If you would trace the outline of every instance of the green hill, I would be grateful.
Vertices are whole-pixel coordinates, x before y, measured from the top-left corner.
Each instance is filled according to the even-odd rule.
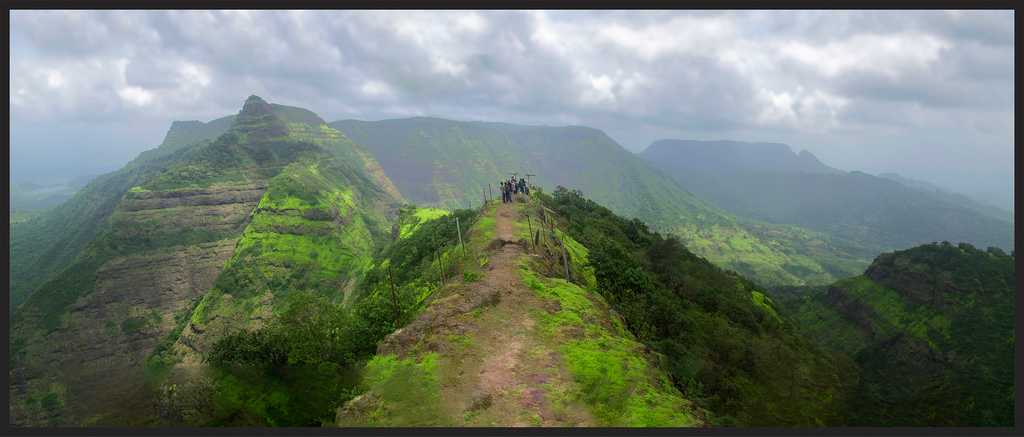
[[[560,188],[549,197],[542,194],[543,204],[564,219],[564,231],[583,247],[575,251],[584,253],[595,278],[594,288],[625,321],[626,326],[640,341],[664,357],[664,365],[676,387],[686,396],[707,410],[709,423],[721,426],[830,426],[842,424],[849,381],[845,377],[852,364],[845,357],[822,350],[800,335],[789,322],[780,317],[776,305],[763,288],[736,274],[719,268],[686,249],[674,236],[664,236],[650,230],[641,222],[620,217],[577,192]]]
[[[489,187],[510,173],[533,174],[532,182],[550,190],[559,185],[575,187],[620,214],[641,219],[657,230],[679,235],[691,250],[726,268],[734,269],[764,284],[823,284],[859,272],[874,254],[851,241],[830,238],[816,232],[790,225],[776,225],[738,218],[702,201],[622,147],[599,130],[583,127],[525,126],[501,123],[465,122],[421,117],[370,122],[351,120],[336,121],[330,124],[372,152],[404,197],[416,203],[449,207],[463,207],[481,202]]]
[[[662,140],[654,143],[640,154],[651,165],[660,169],[699,196],[737,215],[780,224],[791,224],[825,233],[843,241],[851,241],[868,248],[875,253],[943,240],[969,242],[984,247],[995,246],[1007,249],[1012,246],[1010,223],[1006,220],[1008,213],[1000,213],[962,196],[912,185],[904,179],[878,177],[859,172],[842,172],[823,165],[806,150],[798,156],[783,144]]]
[[[154,387],[170,376],[173,369],[195,370],[189,359],[210,342],[255,320],[266,320],[289,291],[304,292],[340,301],[365,272],[368,259],[388,237],[389,221],[398,205],[397,193],[371,157],[337,131],[315,121],[306,110],[270,105],[252,95],[224,134],[186,147],[172,141],[120,170],[98,178],[69,202],[40,217],[15,226],[12,241],[12,284],[27,284],[32,277],[37,284],[13,316],[11,342],[11,376],[12,422],[23,424],[147,424],[156,419],[150,414],[140,414],[135,404],[152,401]],[[57,230],[40,242],[31,239],[53,228]],[[188,346],[180,350],[180,336]]]
[[[858,367],[858,378],[851,394],[847,422],[852,425],[891,426],[1014,426],[1014,328],[1016,283],[1014,257],[996,249],[981,251],[966,243],[955,245],[943,242],[880,255],[863,275],[839,281],[826,288],[797,291],[779,299],[801,331],[824,347],[850,357]]]

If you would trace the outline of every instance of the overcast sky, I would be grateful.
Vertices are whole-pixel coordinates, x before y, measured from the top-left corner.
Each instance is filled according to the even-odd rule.
[[[10,13],[11,170],[15,179],[40,179],[110,171],[160,142],[172,120],[207,120],[237,112],[247,95],[257,94],[272,102],[306,107],[329,121],[345,118],[375,119],[426,115],[458,119],[555,125],[578,124],[601,129],[634,152],[661,138],[722,139],[780,142],[811,151],[827,164],[846,170],[902,173],[1009,206],[1012,189],[1014,145],[1014,12],[948,12],[365,12],[31,11]]]

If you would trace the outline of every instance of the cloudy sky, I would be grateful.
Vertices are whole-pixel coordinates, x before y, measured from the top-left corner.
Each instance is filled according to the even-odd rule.
[[[257,94],[272,102],[308,107],[329,121],[345,118],[374,119],[427,115],[449,118],[553,125],[580,124],[602,129],[628,149],[638,151],[660,138],[719,139],[782,142],[813,152],[830,166],[873,173],[892,171],[939,184],[1007,206],[1012,196],[1014,141],[1014,20],[1013,11],[931,12],[466,12],[297,12],[109,11],[93,12],[23,11],[10,13],[11,172],[14,179],[42,179],[111,171],[161,141],[171,120],[208,120],[237,112],[247,95]]]

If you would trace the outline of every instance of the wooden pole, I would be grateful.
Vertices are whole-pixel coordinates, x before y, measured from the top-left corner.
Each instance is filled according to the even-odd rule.
[[[565,267],[565,275],[567,281],[571,281],[570,271],[567,256],[567,254],[564,243],[559,238],[560,247],[561,245],[562,253],[563,263]]]
[[[388,273],[393,304],[395,317],[396,326],[400,321],[401,310],[398,301],[397,294],[394,282],[393,275],[390,263],[388,265]]]
[[[527,215],[529,230],[531,236],[533,235],[532,224],[532,222],[529,214],[527,212],[526,216]]]
[[[462,252],[465,259],[466,253],[466,252],[464,244],[461,233],[461,229],[459,219],[460,218],[456,217],[456,222],[459,241],[459,243],[462,249]]]
[[[438,283],[438,288],[441,288],[443,285],[440,266],[440,259],[438,255],[438,251],[435,249],[434,255],[434,259],[436,266],[437,264],[437,270],[436,268]]]
[[[491,183],[488,183],[488,191],[490,194],[490,199],[493,200],[493,194],[492,187]]]

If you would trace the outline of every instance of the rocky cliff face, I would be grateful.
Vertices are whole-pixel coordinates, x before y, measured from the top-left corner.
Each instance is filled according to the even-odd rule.
[[[196,299],[209,289],[234,247],[235,238],[189,246],[179,246],[162,251],[117,258],[103,265],[96,275],[96,290],[73,304],[62,327],[38,339],[28,350],[32,361],[12,370],[11,408],[12,422],[33,425],[128,423],[146,414],[138,411],[145,396],[145,360],[161,340],[179,325],[181,315],[191,309]],[[45,399],[55,392],[57,401],[46,404]]]
[[[20,424],[41,425],[93,423],[124,423],[146,415],[134,410],[146,393],[145,361],[163,339],[181,326],[200,297],[208,291],[233,251],[236,242],[266,186],[263,181],[250,184],[190,190],[128,192],[110,219],[110,229],[101,242],[119,249],[120,254],[99,266],[94,277],[93,292],[81,296],[71,304],[57,329],[46,333],[23,332],[31,341],[23,352],[27,359],[14,368],[11,391],[12,421]],[[30,317],[21,326],[32,326],[34,321]]]

